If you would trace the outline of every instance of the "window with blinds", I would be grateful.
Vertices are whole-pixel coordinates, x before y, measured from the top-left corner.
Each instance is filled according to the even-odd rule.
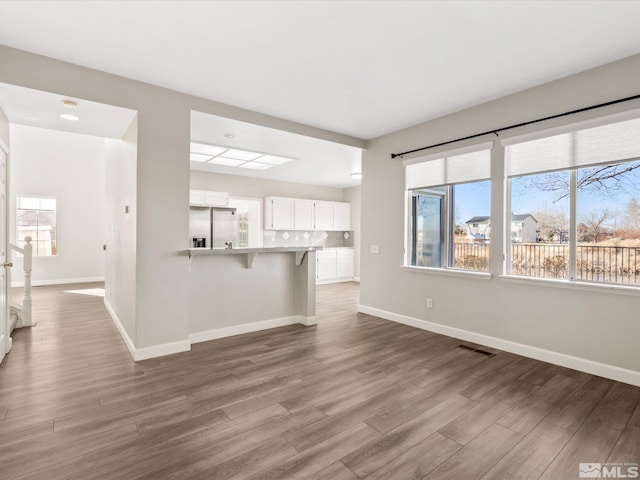
[[[640,139],[640,118],[635,118],[506,145],[506,173],[509,179],[509,203],[507,211],[512,211],[512,225],[516,219],[529,223],[529,234],[527,239],[512,232],[507,271],[513,275],[564,279],[605,283],[619,283],[640,285]]]
[[[485,272],[489,271],[490,208],[491,144],[485,144],[464,150],[410,160],[405,163],[406,185],[409,196],[409,222],[410,228],[407,264],[420,267],[447,268]]]

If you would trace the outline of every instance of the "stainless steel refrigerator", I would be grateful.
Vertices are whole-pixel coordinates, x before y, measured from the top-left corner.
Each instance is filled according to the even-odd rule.
[[[211,248],[211,208],[207,207],[194,207],[190,207],[189,220],[189,226],[190,248]]]

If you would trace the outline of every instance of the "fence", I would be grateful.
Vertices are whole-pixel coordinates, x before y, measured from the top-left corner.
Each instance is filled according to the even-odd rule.
[[[579,280],[640,285],[640,247],[633,247],[577,245],[576,279]],[[567,244],[548,244],[544,243],[524,244],[513,243],[511,247],[511,274],[547,278],[568,278],[569,252]],[[489,244],[477,244],[455,243],[455,267],[478,271],[488,271],[489,265]]]

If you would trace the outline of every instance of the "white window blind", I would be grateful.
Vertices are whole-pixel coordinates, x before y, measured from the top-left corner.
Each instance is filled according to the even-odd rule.
[[[490,178],[491,151],[486,149],[478,151],[428,160],[406,166],[406,183],[407,189],[413,189],[425,187],[431,187],[486,180]]]
[[[511,177],[522,175],[568,169],[606,163],[613,163],[640,159],[640,118],[601,126],[510,145],[506,147],[506,159],[507,175]]]

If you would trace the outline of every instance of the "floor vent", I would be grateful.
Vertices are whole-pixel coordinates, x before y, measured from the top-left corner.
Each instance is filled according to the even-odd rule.
[[[467,345],[461,344],[457,347],[460,348],[465,349],[471,351],[485,355],[489,357],[493,357],[497,354],[493,353],[481,349],[477,349]]]

